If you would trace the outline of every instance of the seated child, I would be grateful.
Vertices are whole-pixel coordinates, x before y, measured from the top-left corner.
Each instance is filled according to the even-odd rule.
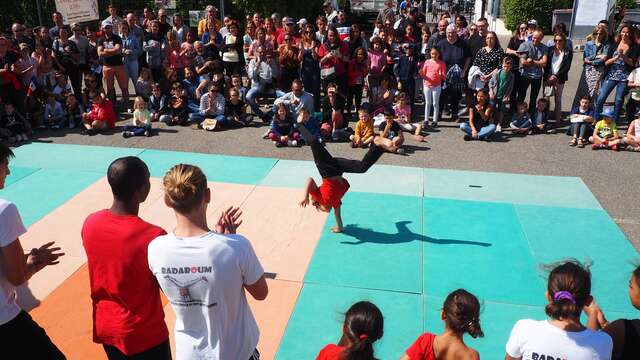
[[[70,84],[67,80],[66,74],[60,73],[56,73],[56,85],[51,92],[55,95],[57,101],[61,103],[66,103],[66,97],[73,92],[72,88]]]
[[[626,135],[623,140],[624,143],[630,146],[633,151],[640,152],[640,120],[636,119],[629,124],[628,130]]]
[[[230,89],[229,94],[229,100],[225,102],[225,116],[229,124],[237,126],[249,126],[252,122],[247,113],[246,114],[246,109],[247,105],[241,100],[241,95],[239,90],[235,87]]]
[[[373,344],[383,336],[383,331],[384,321],[382,313],[376,305],[367,301],[361,301],[352,305],[346,313],[342,329],[342,335],[338,344],[328,344],[320,351],[316,358],[318,360],[364,359],[374,359],[374,349]]]
[[[173,85],[171,92],[172,96],[169,100],[168,113],[168,118],[164,118],[167,125],[172,126],[178,125],[183,126],[188,125],[189,121],[188,101],[180,84],[176,82]]]
[[[161,93],[161,88],[158,83],[154,83],[151,88],[151,94],[149,97],[149,102],[148,106],[150,111],[151,119],[152,122],[160,121],[165,123],[169,121],[168,108],[168,102],[169,98]]]
[[[92,106],[90,111],[82,116],[85,129],[84,134],[92,136],[105,129],[112,129],[115,127],[116,117],[112,102],[101,94],[94,90],[89,93],[92,102]]]
[[[421,135],[422,129],[422,122],[412,122],[412,109],[411,105],[407,103],[407,98],[405,93],[400,93],[397,97],[397,104],[392,108],[395,113],[395,120],[403,131],[412,132],[415,140],[420,142],[424,141],[424,136]]]
[[[84,78],[85,87],[82,92],[82,102],[86,111],[89,111],[92,107],[92,100],[90,94],[91,91],[95,91],[105,97],[105,92],[102,84],[98,82],[96,76],[93,74],[87,74]]]
[[[436,359],[434,356],[435,342],[439,344],[438,349],[440,354],[448,354],[443,358],[464,359],[479,359],[479,353],[464,343],[464,334],[467,333],[474,338],[485,336],[480,325],[480,303],[476,296],[463,289],[458,289],[449,294],[445,300],[441,312],[441,317],[444,323],[444,331],[441,335],[437,335],[430,333],[424,333],[406,350],[404,355],[400,360],[423,360]]]
[[[400,154],[404,154],[404,149],[400,147],[404,142],[403,134],[400,126],[398,122],[394,121],[396,115],[394,111],[391,107],[386,107],[383,114],[384,114],[385,122],[379,125],[380,136],[384,139],[389,140],[394,149],[396,153]]]
[[[78,100],[74,94],[68,94],[66,101],[66,119],[65,124],[68,124],[69,129],[74,129],[77,125],[82,123],[82,116],[84,112],[82,105]]]
[[[571,123],[569,130],[569,134],[573,136],[569,143],[570,146],[576,146],[583,148],[587,140],[586,135],[589,130],[593,131],[592,124],[594,121],[594,110],[590,105],[590,97],[586,96],[580,99],[579,105],[572,110],[569,119]]]
[[[140,68],[140,74],[136,82],[135,88],[137,96],[141,96],[145,99],[148,99],[151,94],[151,88],[153,84],[152,73],[149,68]]]
[[[605,149],[610,149],[618,152],[618,145],[622,142],[618,134],[618,130],[617,126],[613,120],[613,112],[610,108],[601,113],[601,120],[596,123],[593,134],[589,139],[592,144],[592,150]]]
[[[527,112],[528,106],[525,102],[520,102],[517,106],[517,110],[514,114],[511,122],[510,127],[514,133],[521,134],[527,134],[532,126],[532,122]]]
[[[475,105],[469,106],[469,121],[460,124],[460,128],[465,134],[463,137],[464,141],[479,140],[486,140],[493,135],[496,129],[496,125],[492,121],[492,115],[493,109],[488,102],[488,94],[486,90],[482,89],[477,92]]]
[[[14,140],[17,142],[28,141],[28,135],[29,127],[26,121],[19,113],[15,111],[13,104],[7,102],[4,106],[4,113],[0,118],[0,128],[5,130],[0,131],[0,135],[8,140]]]
[[[133,116],[132,120],[134,124],[125,126],[122,136],[125,138],[128,138],[134,136],[144,136],[151,137],[151,115],[144,100],[141,96],[137,96],[134,102],[134,107]]]
[[[337,86],[334,82],[327,85],[327,95],[322,102],[322,110],[323,118],[321,128],[321,136],[325,139],[331,139],[334,141],[339,141],[339,135],[338,130],[343,128],[346,124],[344,112],[346,108],[346,99],[341,94],[337,92]]]
[[[247,88],[243,86],[242,79],[241,75],[235,74],[231,76],[231,88],[235,88],[239,91],[240,99],[242,102],[246,102],[246,100]]]
[[[66,115],[63,108],[61,104],[57,99],[54,93],[51,92],[47,94],[43,121],[45,125],[50,127],[54,129],[59,129],[63,120]]]
[[[364,105],[361,108],[358,112],[358,121],[355,127],[354,134],[349,137],[350,141],[351,148],[360,147],[368,147],[372,142],[374,138],[374,130],[373,119],[370,114],[369,107]]]
[[[28,94],[25,98],[25,105],[26,119],[32,128],[44,128],[43,119],[43,107],[41,102],[38,97],[34,94]]]
[[[532,123],[531,134],[547,133],[548,123],[548,117],[549,101],[545,98],[541,98],[537,100],[535,112],[532,114],[531,119]],[[552,128],[549,132],[556,132]]]
[[[294,120],[287,110],[286,105],[282,103],[276,104],[276,113],[273,117],[270,126],[268,137],[276,147],[291,146],[295,147],[299,146],[300,134],[294,124]]]

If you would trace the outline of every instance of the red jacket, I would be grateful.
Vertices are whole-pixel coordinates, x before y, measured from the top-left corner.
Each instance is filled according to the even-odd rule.
[[[348,86],[360,85],[364,85],[364,79],[368,75],[369,67],[368,61],[365,60],[364,64],[359,64],[356,59],[352,59],[349,63],[348,68]]]
[[[115,127],[116,117],[114,109],[111,100],[105,99],[99,104],[93,103],[91,111],[87,115],[90,120],[95,121],[101,121],[106,123],[108,128],[112,129]]]

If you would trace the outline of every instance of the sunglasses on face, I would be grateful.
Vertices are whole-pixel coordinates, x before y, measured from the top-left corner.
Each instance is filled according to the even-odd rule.
[[[559,43],[564,41],[561,39],[554,39],[554,42]]]

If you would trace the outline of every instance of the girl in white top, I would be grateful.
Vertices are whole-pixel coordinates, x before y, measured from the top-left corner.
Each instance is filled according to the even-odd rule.
[[[580,316],[582,309],[593,301],[591,294],[591,275],[587,267],[575,261],[568,261],[555,266],[549,275],[546,295],[548,303],[544,310],[551,319],[540,321],[528,319],[519,320],[513,328],[506,346],[506,360],[562,359],[581,360],[610,360],[612,351],[612,341],[609,335],[589,329],[582,325],[580,321]]]
[[[637,152],[640,152],[640,120],[636,119],[629,124],[628,130],[623,140],[624,143],[630,146],[631,149]]]
[[[241,235],[234,234],[241,221],[239,208],[229,208],[220,215],[213,231],[208,227],[206,215],[211,196],[206,177],[197,166],[179,164],[171,168],[164,177],[165,203],[175,211],[177,225],[173,232],[152,241],[148,248],[148,263],[176,314],[175,332],[176,350],[176,360],[199,359],[229,359],[246,360],[259,358],[256,348],[259,336],[258,328],[245,297],[245,289],[257,300],[264,300],[269,292],[263,270],[249,241]]]
[[[147,103],[145,101],[141,96],[137,96],[134,102],[134,108],[132,120],[132,125],[128,126],[125,126],[123,133],[123,137],[127,138],[134,136],[151,136],[152,127],[151,124],[151,115],[148,109]]]

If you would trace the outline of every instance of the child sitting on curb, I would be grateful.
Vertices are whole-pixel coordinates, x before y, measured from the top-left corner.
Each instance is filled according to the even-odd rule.
[[[291,146],[295,147],[299,146],[300,134],[294,125],[294,120],[288,112],[286,106],[282,103],[276,104],[276,113],[273,118],[270,125],[270,130],[268,136],[276,147]]]
[[[512,120],[510,124],[510,129],[515,133],[524,135],[528,133],[532,126],[532,123],[527,112],[528,106],[526,102],[520,102],[517,106],[517,110],[514,114]]]
[[[389,140],[395,149],[395,152],[399,154],[405,154],[404,149],[400,147],[404,143],[404,139],[400,125],[395,120],[396,115],[393,109],[388,106],[384,111],[385,122],[380,125],[380,136],[385,139]]]
[[[124,138],[128,138],[134,136],[144,136],[151,137],[151,116],[146,103],[142,97],[138,95],[134,102],[134,108],[132,121],[134,121],[132,125],[125,126],[124,130],[122,134]]]
[[[570,146],[576,146],[583,148],[587,140],[586,135],[589,130],[593,131],[592,123],[594,122],[594,111],[590,103],[590,99],[588,96],[584,96],[580,101],[579,105],[572,110],[569,118],[571,125],[569,129],[569,134],[573,136],[569,143]]]
[[[407,97],[405,93],[400,93],[397,97],[397,104],[393,108],[395,115],[395,121],[399,124],[400,128],[404,131],[410,132],[414,134],[414,139],[419,142],[424,141],[424,136],[421,135],[422,129],[422,122],[412,122],[412,110],[411,105],[407,103]]]
[[[610,149],[618,152],[618,145],[622,142],[618,134],[618,130],[617,126],[613,120],[613,112],[610,108],[600,114],[601,120],[596,123],[593,135],[588,139],[592,144],[592,150],[605,149]]]
[[[360,147],[368,147],[374,139],[374,131],[373,120],[370,114],[369,110],[369,106],[365,106],[364,103],[358,113],[359,120],[356,124],[354,134],[349,137],[350,141],[351,148]]]

